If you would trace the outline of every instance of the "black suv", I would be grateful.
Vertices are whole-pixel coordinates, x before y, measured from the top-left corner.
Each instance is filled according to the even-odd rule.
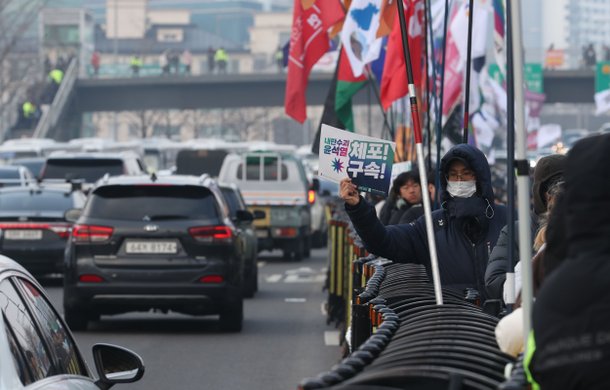
[[[66,320],[72,329],[85,329],[88,321],[98,319],[100,314],[108,314],[155,309],[165,312],[169,310],[194,315],[220,314],[220,326],[227,331],[241,331],[243,315],[243,287],[244,247],[242,234],[230,218],[228,208],[215,181],[206,176],[157,176],[121,176],[102,179],[91,192],[83,210],[72,210],[67,213],[67,219],[76,221],[66,251],[66,267],[64,281],[64,311]],[[250,212],[240,212],[236,214],[237,220],[253,220]]]

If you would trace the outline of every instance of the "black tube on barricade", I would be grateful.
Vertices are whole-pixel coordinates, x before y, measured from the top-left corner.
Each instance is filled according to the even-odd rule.
[[[351,333],[352,341],[351,339],[352,351],[357,349],[372,335],[372,329],[370,320],[368,304],[354,304],[352,307],[352,316]]]

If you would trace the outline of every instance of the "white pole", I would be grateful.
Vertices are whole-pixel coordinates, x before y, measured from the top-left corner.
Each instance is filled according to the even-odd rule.
[[[522,296],[524,345],[527,350],[527,341],[531,328],[531,318],[533,299],[532,269],[531,264],[532,252],[531,245],[530,214],[529,164],[526,155],[527,130],[525,126],[525,106],[523,86],[523,55],[520,4],[521,0],[511,1],[511,23],[513,38],[513,57],[514,87],[516,156],[515,165],[517,172],[518,202],[519,238],[519,252],[522,280]]]
[[[442,289],[438,264],[438,259],[435,240],[431,209],[430,199],[428,195],[428,184],[427,175],[425,167],[423,147],[422,142],[416,143],[416,147],[421,188],[423,202],[427,236],[431,263],[433,282],[436,300],[437,305],[443,305]]]

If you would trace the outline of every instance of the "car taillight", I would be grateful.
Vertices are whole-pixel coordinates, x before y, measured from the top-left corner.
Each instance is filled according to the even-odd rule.
[[[84,242],[86,241],[99,242],[107,240],[112,236],[113,231],[112,227],[99,226],[91,225],[75,225],[72,230],[72,240],[76,242]]]
[[[215,284],[219,284],[224,282],[224,280],[223,276],[219,275],[207,275],[200,278],[199,279],[200,283]]]
[[[58,223],[59,224],[43,223],[0,223],[0,229],[5,230],[15,229],[18,230],[49,230],[54,232],[61,238],[65,239],[69,237],[71,230],[70,225]]]
[[[315,202],[316,198],[316,192],[313,190],[309,190],[308,193],[308,202],[309,204],[313,204]]]
[[[279,228],[274,228],[272,232],[273,232],[273,236],[278,237],[296,237],[298,233],[297,228],[291,227],[283,227]]]
[[[206,242],[225,242],[233,240],[233,232],[230,227],[224,226],[201,226],[199,227],[195,227],[189,228],[189,234],[195,239],[199,241]]]
[[[85,283],[98,283],[106,281],[101,277],[101,276],[93,274],[83,274],[79,276],[79,281]]]

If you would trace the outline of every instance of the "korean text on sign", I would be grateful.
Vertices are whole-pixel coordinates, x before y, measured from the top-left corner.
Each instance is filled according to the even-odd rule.
[[[349,140],[333,138],[328,138],[324,138],[324,154],[332,154],[343,157],[347,156],[350,142]]]

